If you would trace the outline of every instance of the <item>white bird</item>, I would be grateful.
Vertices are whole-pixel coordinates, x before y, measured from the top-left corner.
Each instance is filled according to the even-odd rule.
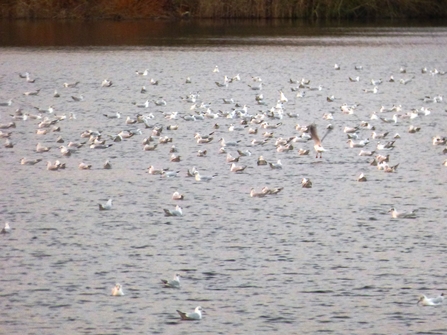
[[[302,183],[302,188],[312,188],[312,183],[310,179],[308,178],[302,178],[301,185]]]
[[[0,102],[0,107],[4,107],[11,106],[12,104],[12,99],[11,99],[6,102]]]
[[[123,296],[124,294],[122,290],[122,286],[118,283],[112,288],[112,296]]]
[[[230,171],[233,172],[237,173],[241,173],[245,170],[247,166],[241,166],[237,165],[233,162],[230,168]]]
[[[194,173],[194,177],[196,181],[206,181],[208,182],[214,178],[214,174],[213,176],[204,176],[200,175],[199,171],[195,170],[197,171],[192,172]]]
[[[23,165],[34,165],[41,161],[43,160],[39,158],[40,159],[36,159],[30,160],[31,159],[22,158],[20,162],[22,166]]]
[[[274,169],[282,169],[283,166],[282,165],[281,160],[278,159],[276,163],[268,163],[271,168]]]
[[[177,191],[175,191],[172,196],[172,200],[182,200],[184,199],[184,195],[181,194]]]
[[[198,320],[202,319],[202,313],[203,311],[201,306],[197,306],[193,312],[186,313],[179,310],[177,310],[177,311],[180,316],[182,320]]]
[[[421,303],[421,305],[426,306],[436,306],[442,304],[444,299],[444,294],[442,293],[437,297],[432,298],[428,298],[424,295],[421,295],[418,300],[417,304]]]
[[[82,170],[87,170],[91,169],[92,165],[90,164],[86,164],[88,163],[81,162],[78,166],[79,169]]]
[[[165,216],[183,216],[182,209],[179,205],[176,205],[175,209],[172,210],[168,209],[163,209],[165,213]]]
[[[109,87],[113,85],[113,82],[112,81],[108,79],[104,79],[102,82],[101,86],[104,87]]]
[[[79,101],[83,101],[84,99],[83,95],[78,96],[80,97],[75,96],[71,96],[73,100],[79,102]]]
[[[167,287],[176,288],[180,288],[180,276],[177,274],[175,274],[172,280],[161,279],[162,283]]]
[[[110,210],[112,207],[112,201],[113,201],[112,199],[108,199],[108,201],[104,204],[99,204],[99,210]]]
[[[315,124],[311,124],[309,127],[309,132],[310,130],[311,137],[314,141],[314,148],[316,152],[316,158],[318,158],[318,155],[321,159],[322,157],[322,152],[327,151],[321,146],[322,141],[331,130],[332,129],[328,129],[327,133],[325,134],[321,140],[320,139],[318,136]]]
[[[79,82],[78,80],[77,82],[71,83],[67,83],[67,82],[62,85],[66,88],[73,88],[77,86]]]
[[[362,147],[366,146],[369,142],[369,140],[368,139],[357,141],[359,142],[355,142],[351,139],[348,139],[347,143],[348,143],[351,148],[355,148]]]
[[[45,152],[47,152],[51,149],[48,147],[46,147],[42,145],[39,142],[36,147],[36,152],[40,153]]]
[[[410,212],[398,212],[395,208],[391,208],[389,211],[391,214],[392,218],[416,218],[416,213],[415,215],[416,210],[414,210]]]
[[[280,92],[280,97],[279,101],[282,103],[284,103],[288,102],[288,100],[284,94],[282,90],[278,91]]]
[[[49,162],[48,160],[46,169],[50,171],[55,171],[59,169],[59,165],[56,161],[54,164],[50,161]]]
[[[366,182],[367,180],[367,179],[363,172],[359,174],[357,178],[357,181],[360,182]]]
[[[251,188],[250,193],[250,197],[264,197],[268,194],[267,193],[266,191],[265,193],[263,189],[261,192],[256,192],[254,188]]]
[[[1,231],[2,234],[10,233],[11,231],[11,230],[10,226],[8,222],[6,222],[3,229]]]

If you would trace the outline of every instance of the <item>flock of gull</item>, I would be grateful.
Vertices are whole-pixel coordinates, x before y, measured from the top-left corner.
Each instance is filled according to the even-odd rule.
[[[39,85],[39,80],[32,77],[30,73],[20,73],[17,77],[27,89],[15,97],[0,101],[0,136],[4,141],[4,150],[14,150],[16,131],[32,125],[37,138],[58,134],[53,146],[47,146],[37,139],[33,157],[17,157],[17,164],[58,172],[71,169],[88,170],[99,168],[107,170],[113,169],[113,162],[106,158],[100,168],[82,160],[73,167],[71,156],[77,157],[82,150],[93,150],[112,151],[124,141],[139,141],[142,152],[164,150],[169,151],[169,161],[174,163],[189,159],[179,151],[175,133],[179,128],[190,129],[190,139],[197,144],[197,157],[222,156],[230,174],[245,174],[251,161],[256,166],[274,170],[283,170],[282,160],[266,161],[264,153],[255,156],[255,152],[274,150],[278,153],[288,152],[301,156],[309,156],[309,161],[321,162],[332,153],[324,145],[337,129],[331,124],[332,120],[346,115],[358,119],[357,124],[343,127],[347,147],[360,150],[358,156],[369,157],[370,166],[386,173],[397,173],[399,164],[390,164],[393,150],[399,144],[400,134],[378,130],[394,124],[406,125],[398,129],[416,134],[421,129],[406,121],[430,116],[433,111],[432,107],[444,102],[441,95],[420,97],[421,106],[380,106],[365,120],[356,115],[359,104],[340,103],[338,113],[328,112],[310,124],[298,124],[299,113],[290,112],[310,91],[323,92],[323,85],[312,86],[309,79],[290,79],[282,86],[289,85],[291,90],[279,89],[273,100],[263,96],[264,86],[272,85],[259,76],[221,75],[217,65],[212,71],[213,83],[222,94],[219,102],[207,103],[201,92],[193,91],[179,97],[159,97],[138,102],[129,102],[129,112],[105,112],[100,116],[105,120],[113,121],[120,129],[113,133],[104,132],[100,123],[78,134],[64,133],[64,123],[78,121],[77,112],[62,113],[53,104],[46,108],[33,105],[32,98],[44,93],[42,88],[28,89]],[[173,169],[151,165],[147,169],[148,174],[166,178],[186,177],[197,182],[211,182],[217,174],[203,174],[200,167],[194,166],[183,172]],[[90,98],[87,93],[79,94],[79,88],[84,83],[80,80],[66,83],[53,91],[52,98],[55,102],[65,96],[72,103],[82,103]],[[368,79],[364,94],[378,94],[384,81],[398,85],[410,85],[415,76],[406,76],[407,69],[403,67],[398,70],[402,78],[398,80],[391,76],[387,79]],[[264,198],[276,195],[284,190],[284,186],[265,186],[260,191],[252,187],[248,196],[255,198]],[[146,84],[138,88],[143,97],[150,90],[149,86],[163,85],[163,78],[146,80],[151,72],[146,70],[134,73]],[[232,85],[238,85],[252,97],[250,101],[237,101],[224,90]],[[202,307],[198,306],[192,313],[178,312],[182,320],[197,320],[202,318]],[[408,212],[398,212],[394,207],[389,210],[392,219],[416,218],[416,210]],[[163,214],[168,217],[183,217],[183,208],[178,204],[172,208],[163,208]],[[447,138],[441,135],[433,134],[432,144],[443,148],[442,152],[447,153]],[[421,297],[417,302],[425,306],[441,304],[443,299],[443,295],[435,298]],[[180,278],[177,273],[172,280],[161,280],[165,287],[180,288]],[[182,111],[168,109],[172,99],[180,99],[184,107]],[[443,76],[445,72],[423,68],[420,73],[427,76]],[[105,78],[98,86],[105,90],[120,84]],[[111,197],[107,202],[98,204],[99,211],[113,210],[113,201]],[[188,195],[175,191],[170,199],[180,204]],[[301,188],[313,188],[313,183],[309,176],[301,177]],[[345,78],[353,83],[360,82],[362,66],[355,66],[358,76]],[[112,290],[112,296],[124,296],[123,289],[119,283]],[[198,123],[207,124],[207,132],[197,132],[192,124]],[[368,182],[368,173],[362,172],[355,178],[359,182]],[[328,104],[333,104],[340,98],[329,95],[325,98]],[[289,132],[289,136],[274,137],[279,129]],[[11,228],[7,222],[0,233],[11,234]],[[193,86],[194,78],[187,77],[183,84]],[[242,143],[241,132],[250,138],[250,143]],[[341,67],[335,63],[334,71],[340,71]],[[447,159],[440,163],[447,167]],[[375,145],[374,151],[366,149]],[[293,128],[285,129],[293,122]],[[322,127],[321,119],[327,124]],[[51,153],[54,160],[49,159]]]

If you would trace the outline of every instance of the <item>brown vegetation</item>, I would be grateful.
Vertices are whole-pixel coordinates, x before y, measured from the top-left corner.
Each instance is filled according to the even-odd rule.
[[[332,19],[372,18],[430,18],[447,16],[447,7],[444,0],[2,0],[0,4],[0,17],[7,18],[28,18],[87,19],[91,18],[100,19],[130,19],[153,18],[187,18],[191,17],[204,18],[241,18],[262,19],[285,18]]]

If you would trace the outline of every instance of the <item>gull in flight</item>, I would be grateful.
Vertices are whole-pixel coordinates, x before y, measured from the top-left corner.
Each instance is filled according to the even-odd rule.
[[[320,139],[317,133],[316,125],[315,124],[311,124],[309,127],[309,132],[310,130],[311,137],[314,141],[314,148],[316,152],[316,158],[318,158],[318,157],[322,158],[322,152],[325,151],[326,151],[322,146],[321,144],[324,139],[331,130],[332,129],[328,129],[328,130],[321,140]]]
[[[112,288],[112,296],[123,296],[124,294],[122,290],[122,286],[118,283]]]
[[[432,298],[428,298],[424,295],[421,295],[418,300],[417,304],[419,304],[419,303],[424,306],[436,306],[442,304],[442,303],[444,299],[444,294],[442,293],[437,297]]]
[[[104,204],[99,204],[99,210],[110,210],[112,207],[112,201],[113,201],[112,199],[108,199],[108,201]]]
[[[395,208],[391,208],[389,211],[391,214],[392,218],[416,218],[416,213],[415,215],[416,210],[414,210],[410,212],[398,212]]]
[[[177,274],[175,274],[172,280],[161,279],[161,280],[165,287],[178,288],[180,288],[180,276]]]
[[[179,205],[176,205],[175,209],[172,210],[168,209],[164,209],[165,215],[166,216],[183,216],[182,209]]]
[[[203,311],[201,306],[197,306],[193,312],[186,313],[179,310],[177,310],[177,311],[180,316],[182,320],[198,320],[202,319],[202,313]]]

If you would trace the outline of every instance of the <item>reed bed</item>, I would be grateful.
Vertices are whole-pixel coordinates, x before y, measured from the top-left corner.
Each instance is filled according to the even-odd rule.
[[[447,7],[444,0],[2,0],[0,4],[0,18],[40,18],[101,19],[188,18],[251,19],[346,19],[371,18],[447,18]]]

